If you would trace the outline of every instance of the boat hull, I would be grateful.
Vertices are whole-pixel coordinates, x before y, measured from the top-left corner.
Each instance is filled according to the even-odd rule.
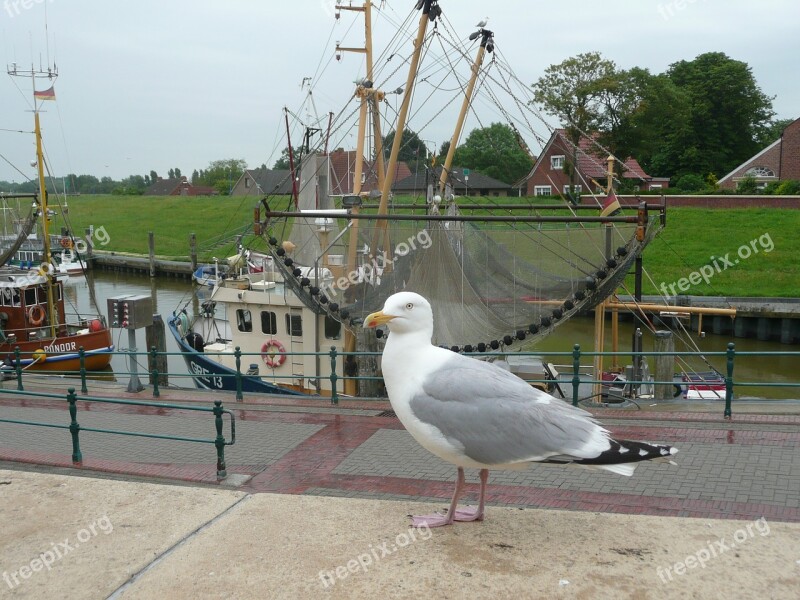
[[[177,328],[175,317],[167,322],[170,331],[177,343],[193,380],[198,388],[219,391],[237,391],[236,371],[228,368],[216,362],[188,345],[182,337]],[[241,392],[251,393],[278,394],[284,395],[307,396],[308,394],[263,380],[259,377],[242,374],[241,381]]]
[[[13,369],[17,366],[16,347],[20,351],[19,364],[25,371],[48,372],[63,372],[70,371],[77,372],[81,369],[80,348],[84,349],[84,368],[88,371],[102,370],[109,366],[114,348],[110,330],[103,329],[79,334],[58,336],[54,339],[44,339],[32,341],[18,342],[13,344],[5,343],[0,344],[0,354],[4,360],[4,370]]]

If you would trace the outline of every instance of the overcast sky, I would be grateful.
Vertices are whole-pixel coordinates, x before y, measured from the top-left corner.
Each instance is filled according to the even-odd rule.
[[[29,68],[32,61],[46,63],[46,51],[57,63],[60,75],[56,85],[57,103],[46,103],[42,120],[46,146],[55,174],[85,173],[117,179],[154,170],[165,176],[169,167],[178,167],[187,175],[219,158],[244,158],[251,167],[273,163],[285,143],[282,107],[297,108],[303,100],[302,78],[317,75],[313,98],[320,114],[342,108],[362,67],[361,58],[350,54],[338,63],[332,59],[336,39],[353,46],[363,43],[363,26],[346,13],[338,23],[333,19],[335,0],[250,1],[169,0],[0,0],[0,36],[4,62]],[[796,0],[605,0],[561,0],[554,2],[523,0],[441,0],[440,4],[453,28],[466,38],[486,15],[503,56],[523,81],[533,83],[547,66],[579,53],[597,50],[622,68],[645,67],[658,74],[674,62],[718,50],[748,64],[762,90],[774,98],[778,118],[800,117],[800,78],[798,74],[800,3]],[[0,79],[0,129],[31,130],[30,82],[3,75]],[[32,136],[0,131],[0,154],[31,177],[30,161],[35,154]],[[375,48],[391,35],[392,22],[404,21],[416,0],[387,0],[376,23]],[[20,181],[24,178],[0,158],[0,179]],[[449,136],[443,125],[425,136],[438,144]],[[45,35],[45,11],[50,35]]]

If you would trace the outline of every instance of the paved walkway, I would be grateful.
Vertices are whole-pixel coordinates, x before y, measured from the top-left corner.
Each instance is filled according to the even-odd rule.
[[[632,412],[606,409],[595,412],[615,436],[677,445],[677,467],[666,464],[643,464],[631,479],[589,469],[537,465],[524,472],[492,472],[487,502],[496,506],[555,508],[637,514],[744,519],[764,517],[775,521],[800,522],[800,415],[736,415],[732,421],[724,421],[719,414],[676,412]],[[235,407],[237,443],[225,450],[230,479],[222,482],[248,493],[265,492],[378,499],[422,501],[431,508],[442,508],[451,495],[455,469],[422,449],[392,416],[382,416],[386,403],[349,402],[333,408],[318,401],[273,399],[267,404]],[[82,432],[83,469],[217,485],[214,445]],[[215,432],[212,415],[182,410],[79,403],[78,420],[81,426],[213,439]],[[0,462],[72,467],[69,431],[0,423]],[[0,395],[1,418],[68,425],[68,415],[63,401]],[[195,394],[169,393],[166,401],[210,398]],[[476,494],[475,473],[468,494]]]

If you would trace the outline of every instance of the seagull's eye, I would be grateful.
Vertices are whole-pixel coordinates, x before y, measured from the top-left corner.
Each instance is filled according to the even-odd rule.
[[[406,305],[406,309],[410,310],[413,309],[414,306],[413,303],[407,303]]]

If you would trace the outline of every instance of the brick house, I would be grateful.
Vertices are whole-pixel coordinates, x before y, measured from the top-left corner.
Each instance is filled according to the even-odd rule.
[[[508,196],[512,186],[503,182],[482,174],[474,170],[470,171],[457,167],[452,167],[450,171],[450,180],[454,193],[459,196]],[[442,167],[438,166],[430,170],[422,169],[416,173],[396,182],[392,187],[392,191],[399,194],[411,194],[416,195],[425,194],[429,184],[433,184],[435,190],[439,183]]]
[[[329,195],[344,195],[351,194],[354,188],[355,165],[357,155],[355,151],[346,151],[340,148],[329,154]],[[375,161],[363,159],[361,182],[361,189],[363,193],[378,189],[377,173]],[[399,181],[406,178],[413,173],[405,162],[398,161],[394,180]]]
[[[164,179],[160,178],[144,191],[144,195],[153,196],[208,196],[217,194],[216,190],[209,186],[204,186],[194,185],[188,182],[186,175],[180,178]]]
[[[525,189],[528,196],[551,195],[566,194],[569,190],[570,177],[564,167],[571,162],[574,152],[573,144],[568,140],[565,129],[555,129],[527,177]],[[607,171],[607,155],[601,153],[591,139],[582,136],[578,145],[576,188],[578,193],[597,192],[598,188],[606,185]],[[669,178],[649,176],[634,158],[628,158],[624,163],[622,178],[630,180],[643,191],[669,187]]]
[[[760,188],[764,188],[769,183],[786,180],[800,180],[800,118],[788,125],[783,131],[780,138],[740,165],[719,180],[718,184],[720,188],[732,190],[736,188],[740,180],[747,176],[753,176]]]

